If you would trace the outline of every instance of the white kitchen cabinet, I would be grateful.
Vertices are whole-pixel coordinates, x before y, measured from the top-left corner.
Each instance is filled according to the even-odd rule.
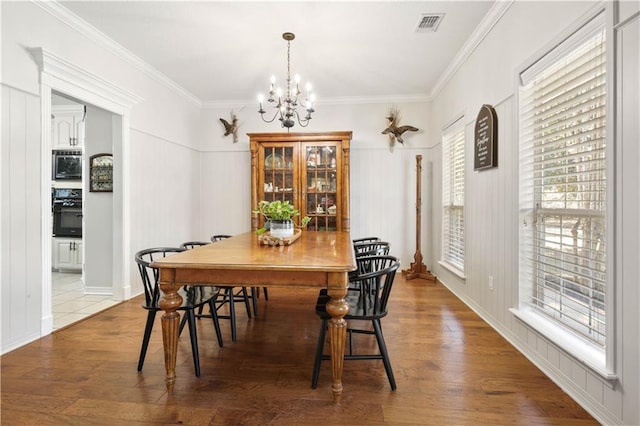
[[[81,149],[84,145],[84,105],[59,105],[57,106],[52,106],[52,149]]]
[[[83,260],[83,244],[81,239],[67,238],[53,238],[53,268],[57,270],[82,270]]]

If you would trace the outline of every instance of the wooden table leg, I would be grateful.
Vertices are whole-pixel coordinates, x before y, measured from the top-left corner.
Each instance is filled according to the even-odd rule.
[[[168,391],[173,391],[176,375],[175,371],[177,354],[178,340],[178,335],[180,316],[177,310],[181,305],[183,301],[182,297],[177,292],[181,285],[160,282],[160,287],[164,295],[159,301],[159,307],[165,311],[161,319],[166,375],[166,386]]]
[[[340,287],[328,287],[328,293],[331,298],[326,306],[327,311],[332,317],[328,324],[331,355],[332,374],[333,378],[332,389],[334,402],[338,403],[341,399],[343,389],[342,380],[347,324],[343,317],[349,312],[349,306],[344,297],[346,296],[348,283],[345,273],[344,282]]]

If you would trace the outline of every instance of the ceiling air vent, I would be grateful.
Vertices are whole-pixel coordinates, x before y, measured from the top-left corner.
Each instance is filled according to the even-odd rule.
[[[415,30],[415,32],[421,33],[422,32],[436,32],[440,23],[444,17],[445,14],[423,14],[421,15]]]

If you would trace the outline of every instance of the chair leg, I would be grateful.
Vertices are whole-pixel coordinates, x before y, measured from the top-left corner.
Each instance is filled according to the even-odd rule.
[[[180,322],[179,331],[179,336],[180,336],[187,321],[187,315],[183,315]]]
[[[142,371],[143,366],[146,355],[147,350],[150,337],[153,328],[156,312],[157,311],[152,310],[148,310],[147,320],[143,337],[143,340],[140,353],[137,371]]]
[[[260,293],[258,287],[251,287],[251,298],[253,306],[253,310],[254,316],[258,316],[258,298]]]
[[[244,302],[248,318],[252,318],[251,309],[249,298],[250,298],[246,287],[242,287],[239,293],[242,297]]]
[[[267,287],[263,287],[264,297],[265,295],[265,300],[269,301],[268,291]]]
[[[214,299],[209,300],[209,305],[214,326],[219,346],[219,347],[223,347],[223,341],[218,317],[217,312],[215,305]]]
[[[396,391],[396,384],[389,357],[386,345],[382,333],[380,321],[377,319],[372,321],[374,329],[380,352],[383,358],[383,362],[390,385],[392,390]]]
[[[195,316],[194,309],[189,309],[185,311],[185,315],[188,319],[189,329],[194,364],[195,374],[198,378],[200,375],[200,371],[199,358],[197,338]]]
[[[327,324],[327,320],[322,320],[317,345],[313,371],[312,378],[312,389],[316,389],[318,382],[321,363],[322,359],[326,333]]]
[[[233,290],[232,286],[227,289],[227,293],[229,305],[229,314],[231,327],[232,341],[237,341],[236,324],[236,320],[235,307]]]

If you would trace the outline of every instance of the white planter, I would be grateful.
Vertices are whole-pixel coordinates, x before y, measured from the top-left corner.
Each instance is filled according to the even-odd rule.
[[[272,220],[269,222],[270,232],[271,236],[281,238],[289,237],[294,235],[294,225],[292,220]]]

